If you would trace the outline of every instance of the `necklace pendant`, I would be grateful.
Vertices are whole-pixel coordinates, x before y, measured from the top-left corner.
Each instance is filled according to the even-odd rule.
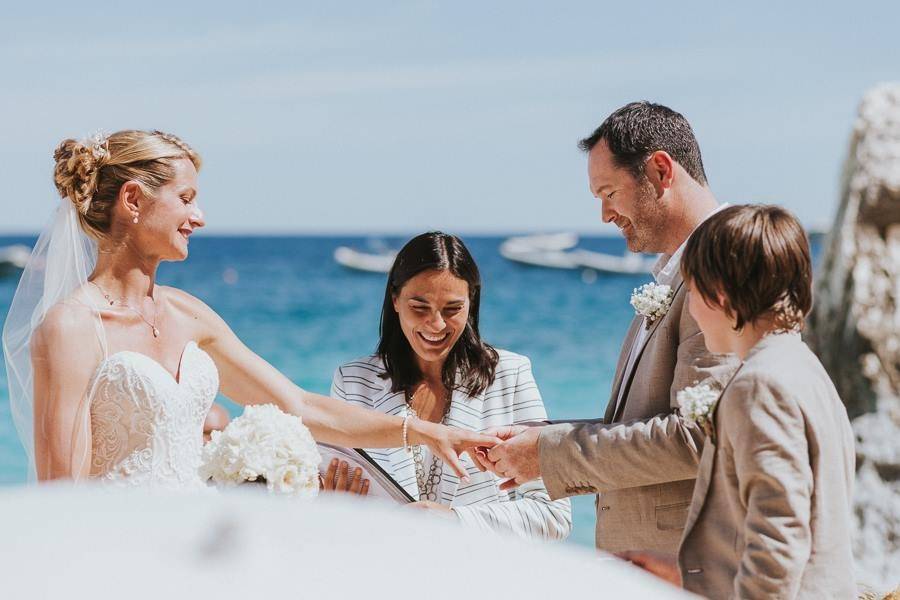
[[[158,338],[160,334],[159,330],[155,327],[153,327],[153,334],[155,338]]]

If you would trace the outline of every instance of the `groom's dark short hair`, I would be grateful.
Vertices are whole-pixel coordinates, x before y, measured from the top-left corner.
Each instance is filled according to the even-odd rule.
[[[725,208],[708,218],[690,236],[681,257],[680,267],[683,278],[690,285],[691,293],[697,293],[710,306],[718,302],[719,295],[723,296],[725,313],[734,318],[738,329],[765,316],[772,317],[778,330],[801,330],[812,305],[812,270],[808,238],[801,224],[790,212],[778,206],[764,205],[739,205]]]
[[[629,170],[639,180],[644,177],[644,163],[653,152],[664,151],[680,164],[691,177],[703,186],[707,183],[699,146],[690,125],[683,115],[665,106],[645,101],[630,103],[616,110],[590,135],[579,142],[579,149],[589,153],[601,140],[605,140],[617,164]]]

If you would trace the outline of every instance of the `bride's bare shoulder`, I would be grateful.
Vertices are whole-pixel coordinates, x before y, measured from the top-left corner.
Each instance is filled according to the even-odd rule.
[[[97,310],[80,302],[69,300],[64,300],[50,307],[40,324],[34,331],[33,340],[36,344],[44,343],[56,346],[62,343],[70,342],[75,343],[79,340],[84,340],[85,335],[94,336],[98,322]]]
[[[172,308],[180,312],[186,312],[211,311],[212,309],[204,302],[195,296],[185,291],[178,288],[167,286],[158,286],[165,295],[166,299]]]
[[[166,286],[160,286],[170,307],[179,317],[191,322],[195,322],[202,326],[207,326],[216,324],[221,320],[217,313],[203,301],[189,293],[183,290],[177,288]]]

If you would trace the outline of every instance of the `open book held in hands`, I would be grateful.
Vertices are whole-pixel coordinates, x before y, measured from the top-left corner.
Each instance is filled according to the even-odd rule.
[[[322,459],[319,467],[320,473],[324,474],[331,460],[335,459],[347,462],[351,473],[357,466],[363,470],[363,479],[369,479],[369,487],[368,496],[403,504],[417,501],[402,487],[367,453],[363,450],[340,447],[322,443],[317,443],[318,449]]]

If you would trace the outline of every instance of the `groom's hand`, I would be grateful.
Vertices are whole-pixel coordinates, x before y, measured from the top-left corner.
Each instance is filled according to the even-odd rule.
[[[483,431],[483,434],[495,437],[502,441],[508,440],[527,429],[528,425],[508,425],[497,427],[489,428]],[[476,465],[482,472],[489,471],[495,473],[493,462],[488,457],[489,447],[477,447],[472,457]]]
[[[495,436],[506,441],[487,451],[488,468],[497,475],[509,479],[499,486],[501,490],[507,490],[540,477],[539,446],[540,426],[519,425],[499,428],[484,433]]]

